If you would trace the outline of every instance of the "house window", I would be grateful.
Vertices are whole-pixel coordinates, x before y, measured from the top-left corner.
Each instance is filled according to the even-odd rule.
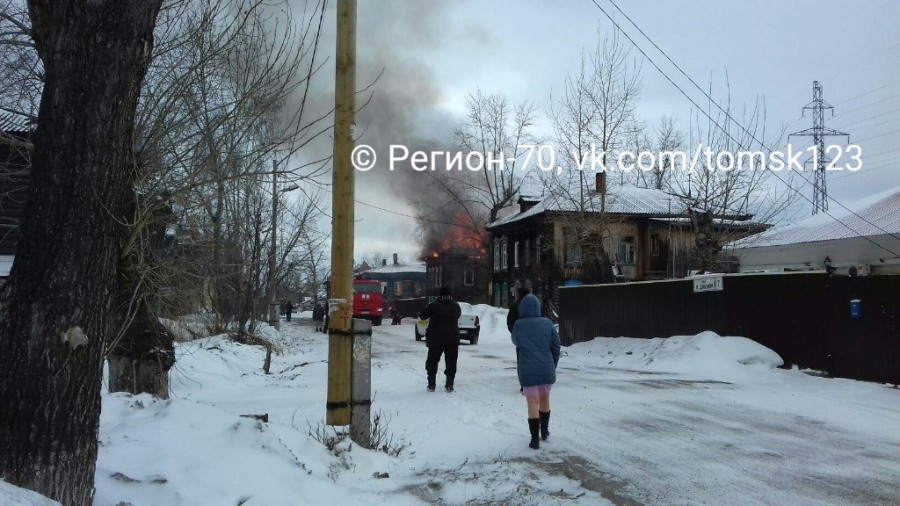
[[[524,243],[524,263],[525,267],[530,265],[530,261],[532,254],[532,252],[530,248],[530,240],[526,239]]]
[[[473,286],[475,282],[475,276],[474,269],[469,268],[464,270],[464,286]]]
[[[517,268],[519,267],[519,241],[514,241],[513,252],[513,257],[514,267]]]
[[[494,241],[494,272],[502,272],[506,270],[507,266],[507,242],[506,238],[501,238]]]
[[[570,233],[565,236],[565,264],[580,264],[582,259],[581,245],[577,240],[574,234]]]
[[[651,234],[651,256],[660,256],[660,238],[659,234]]]
[[[621,239],[619,247],[619,262],[626,265],[631,265],[635,264],[635,238],[632,236],[628,236]]]
[[[399,297],[403,295],[403,282],[397,281],[399,282],[394,282],[394,295],[395,297]]]

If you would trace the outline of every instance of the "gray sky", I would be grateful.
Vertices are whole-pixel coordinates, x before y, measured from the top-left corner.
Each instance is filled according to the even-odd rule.
[[[900,173],[892,162],[900,153],[900,32],[900,2],[893,0],[749,0],[735,3],[715,0],[612,0],[701,87],[710,88],[722,106],[729,89],[733,111],[764,100],[767,130],[792,132],[813,126],[810,114],[801,119],[801,109],[812,100],[812,81],[821,80],[825,99],[834,106],[834,118],[826,115],[826,126],[851,133],[850,141],[861,146],[863,169],[853,174],[829,174],[828,193],[842,204],[900,183]],[[466,94],[477,91],[505,94],[511,102],[532,101],[540,107],[539,131],[548,137],[551,94],[561,91],[566,74],[577,71],[583,50],[590,52],[602,38],[616,29],[592,0],[541,1],[537,0],[429,1],[400,0],[358,1],[358,86],[368,84],[383,70],[370,106],[357,118],[361,144],[408,144],[414,149],[455,149],[450,133],[463,119]],[[356,255],[396,252],[410,260],[418,256],[414,220],[357,203]],[[404,214],[413,214],[408,200],[429,195],[428,179],[420,174],[397,174],[378,168],[357,176],[357,201]],[[643,89],[637,112],[651,126],[663,115],[675,114],[682,130],[690,129],[691,103],[647,61],[642,62]],[[596,0],[655,62],[698,104],[706,105],[706,98],[607,0]],[[322,103],[331,106],[333,81],[335,0],[330,1],[321,55],[329,59],[316,83]],[[801,191],[811,199],[812,189],[806,185]],[[812,206],[804,199],[806,215]]]

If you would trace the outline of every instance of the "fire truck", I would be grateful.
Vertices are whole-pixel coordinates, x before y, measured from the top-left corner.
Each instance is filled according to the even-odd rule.
[[[353,286],[353,317],[367,319],[371,321],[374,326],[381,326],[383,317],[383,295],[381,283],[377,280],[369,279],[359,276],[354,279]]]

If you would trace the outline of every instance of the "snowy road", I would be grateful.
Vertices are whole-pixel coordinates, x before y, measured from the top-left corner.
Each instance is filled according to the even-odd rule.
[[[373,339],[373,388],[376,408],[394,412],[390,428],[410,442],[412,471],[433,479],[448,479],[471,492],[445,489],[423,499],[483,503],[532,498],[537,505],[555,490],[559,499],[578,498],[588,503],[603,497],[617,504],[896,504],[900,495],[900,391],[885,386],[808,376],[796,371],[764,371],[759,376],[737,374],[725,379],[694,374],[618,369],[611,351],[590,360],[596,350],[585,344],[564,348],[552,401],[551,438],[537,451],[529,450],[524,402],[518,392],[513,349],[497,314],[487,316],[485,334],[478,345],[461,345],[455,394],[425,392],[423,343],[414,341],[411,319],[403,325],[376,327]],[[564,476],[580,482],[582,491],[561,490],[555,480]],[[881,395],[894,397],[894,407],[886,409]],[[391,407],[411,405],[417,408],[406,412]],[[391,374],[379,375],[378,370],[394,370]],[[878,402],[866,402],[874,394]]]
[[[374,328],[372,351],[372,420],[379,420],[383,446],[400,452],[364,451],[347,439],[333,445],[324,444],[336,432],[324,424],[328,369],[328,339],[302,317],[282,324],[281,333],[264,326],[261,331],[280,346],[267,375],[262,372],[265,350],[217,336],[177,344],[178,363],[171,373],[172,398],[163,402],[148,395],[103,394],[95,506],[122,504],[182,506],[213,505],[486,505],[797,505],[900,505],[900,390],[883,385],[810,376],[800,371],[775,369],[781,358],[750,340],[707,333],[664,339],[601,338],[564,348],[552,396],[550,437],[537,451],[529,449],[525,402],[518,391],[513,352],[505,326],[505,310],[478,305],[483,325],[478,345],[462,344],[455,393],[425,391],[425,343],[413,340],[413,320]],[[266,414],[265,423],[247,416]]]

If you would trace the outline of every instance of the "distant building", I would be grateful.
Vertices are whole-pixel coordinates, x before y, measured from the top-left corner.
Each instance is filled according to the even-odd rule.
[[[740,263],[740,272],[771,272],[829,270],[837,274],[854,275],[900,274],[900,187],[896,187],[846,205],[847,209],[833,208],[826,213],[819,213],[741,240],[734,244],[734,253]]]
[[[441,251],[435,251],[425,258],[427,273],[426,292],[430,301],[438,297],[440,288],[444,286],[450,287],[454,299],[472,304],[482,304],[488,302],[487,291],[489,276],[487,265],[487,255],[483,250],[467,248],[451,248]]]
[[[381,266],[369,269],[364,273],[367,278],[380,281],[383,287],[385,315],[393,307],[398,299],[409,299],[425,297],[426,273],[425,263],[420,262],[414,263],[400,263],[396,252],[390,265],[385,259]]]

